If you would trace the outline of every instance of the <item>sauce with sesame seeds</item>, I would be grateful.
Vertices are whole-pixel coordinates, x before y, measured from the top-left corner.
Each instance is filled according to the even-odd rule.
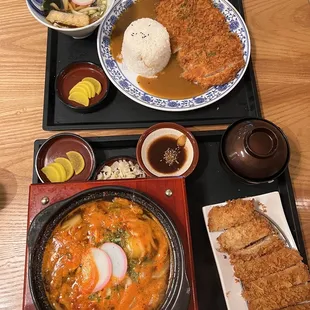
[[[177,145],[177,138],[170,136],[164,136],[155,140],[150,146],[148,150],[147,157],[148,155],[148,160],[153,169],[161,173],[172,173],[178,171],[183,165],[186,161],[187,156],[186,149]]]
[[[137,77],[137,82],[140,88],[141,88],[148,93],[161,98],[180,99],[190,98],[201,95],[205,91],[202,87],[194,84],[181,77],[183,71],[177,61],[176,54],[172,54],[167,66],[161,72],[157,74],[157,78],[148,78],[140,76]],[[159,0],[138,0],[125,11],[119,18],[116,23],[112,32],[110,48],[112,56],[120,63],[122,62],[121,51],[124,33],[131,22],[141,18],[149,18],[156,19],[155,6]]]

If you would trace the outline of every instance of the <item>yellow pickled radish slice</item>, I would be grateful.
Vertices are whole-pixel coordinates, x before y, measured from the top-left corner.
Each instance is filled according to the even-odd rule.
[[[86,81],[90,82],[94,85],[96,94],[99,95],[102,89],[101,83],[96,79],[91,77],[87,77],[85,78],[81,81]]]
[[[67,158],[61,157],[54,159],[55,164],[56,163],[57,163],[61,164],[64,168],[66,172],[66,179],[65,181],[69,180],[73,175],[74,174],[74,170],[72,165],[70,161]]]
[[[76,102],[84,106],[88,106],[89,104],[89,98],[82,93],[80,92],[74,92],[69,95],[68,99]]]
[[[94,85],[90,82],[88,81],[84,81],[84,80],[81,82],[79,83],[84,83],[81,85],[88,85],[91,91],[89,98],[91,98],[95,97],[95,93],[96,94]]]
[[[47,166],[49,166],[53,167],[57,170],[59,174],[61,179],[60,178],[60,182],[64,182],[65,181],[67,177],[66,172],[64,168],[61,164],[57,163],[52,163]]]
[[[84,158],[83,157],[79,152],[74,151],[70,151],[66,153],[66,154],[70,161],[72,165],[76,175],[80,174],[83,170],[85,166]]]
[[[81,87],[85,89],[87,93],[87,97],[90,98],[91,98],[92,92],[92,90],[88,83],[85,83],[81,81],[82,82],[80,82],[74,86],[71,92],[71,93],[75,91],[73,89],[76,87]],[[70,95],[70,92],[69,93]]]
[[[61,182],[61,177],[58,171],[55,167],[49,165],[47,166],[42,168],[41,170],[50,182],[54,183],[57,182]]]
[[[84,93],[84,95],[88,97],[88,91],[86,87],[84,86],[86,85],[77,85],[75,86],[70,90],[69,95],[74,92],[77,92]]]

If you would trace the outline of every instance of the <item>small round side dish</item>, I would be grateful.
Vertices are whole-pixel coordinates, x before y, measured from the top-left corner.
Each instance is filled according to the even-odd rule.
[[[286,169],[288,165],[290,157],[290,152],[288,140],[282,130],[270,121],[264,119],[254,118],[246,118],[238,121],[229,126],[223,135],[220,146],[220,160],[226,169],[241,180],[253,184],[271,182],[282,174]]]
[[[88,181],[92,177],[96,165],[95,162],[95,157],[92,149],[88,142],[81,137],[75,134],[67,133],[62,133],[53,136],[44,142],[38,151],[35,160],[35,169],[37,174],[39,178],[42,183],[50,183],[50,182],[41,170],[44,167],[51,163],[53,163],[56,158],[61,157],[66,157],[66,153],[70,151],[75,151],[80,153],[83,157],[85,164],[85,166],[81,173],[77,175],[74,174],[67,182]]]
[[[187,130],[184,127],[174,123],[159,123],[149,128],[141,135],[136,148],[136,156],[139,164],[149,177],[170,177],[181,176],[186,177],[193,172],[197,165],[199,157],[199,150],[198,145],[193,135]]]
[[[55,90],[61,102],[67,107],[74,111],[83,113],[92,112],[96,110],[104,107],[106,98],[109,90],[109,80],[104,72],[100,67],[93,63],[89,62],[75,62],[70,64],[61,71],[58,75],[55,82]],[[74,101],[68,99],[70,90],[78,83],[82,81],[82,79],[87,77],[94,78],[100,82],[102,89],[99,95],[96,94],[94,98],[89,98],[89,106],[86,107]]]

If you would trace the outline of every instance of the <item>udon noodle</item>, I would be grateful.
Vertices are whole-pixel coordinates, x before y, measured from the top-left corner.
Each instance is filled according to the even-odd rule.
[[[111,202],[100,200],[84,204],[67,216],[54,230],[46,246],[43,259],[42,272],[46,293],[53,309],[112,309],[116,310],[139,309],[158,309],[162,303],[167,289],[170,266],[170,254],[169,245],[165,231],[159,222],[152,214],[147,212],[138,205],[123,198],[115,198]],[[81,280],[86,274],[90,274],[89,270],[84,270],[85,255],[90,248],[98,248],[107,242],[117,244],[124,250],[128,262],[126,274],[122,280],[112,276],[108,283],[100,290],[94,293],[90,282]]]

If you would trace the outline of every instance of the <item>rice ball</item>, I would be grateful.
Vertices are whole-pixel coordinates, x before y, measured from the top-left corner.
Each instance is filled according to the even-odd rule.
[[[171,51],[169,35],[165,27],[155,20],[148,18],[141,18],[131,23],[125,31],[122,46],[122,51],[121,51],[123,62],[129,69],[139,75],[146,77],[154,77],[156,74],[164,69],[168,63],[171,56]]]

